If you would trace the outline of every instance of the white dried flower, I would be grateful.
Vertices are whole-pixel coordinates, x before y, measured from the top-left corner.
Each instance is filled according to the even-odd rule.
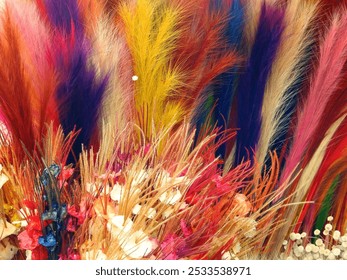
[[[141,230],[139,230],[128,236],[119,241],[121,247],[126,255],[134,259],[139,259],[145,257],[151,253],[156,247],[153,241],[151,241],[145,233]]]
[[[112,191],[110,192],[110,196],[113,201],[120,203],[125,196],[129,196],[129,198],[135,198],[140,196],[141,191],[139,188],[135,187],[131,187],[127,194],[126,191],[125,186],[121,185],[118,183],[116,183],[113,187]]]
[[[318,246],[322,246],[323,244],[322,238],[321,240],[320,238],[316,240],[315,244]]]
[[[132,214],[137,215],[139,214],[142,207],[140,204],[136,204],[133,208],[132,210]]]
[[[132,228],[133,224],[132,219],[131,221],[128,217],[125,221],[125,217],[121,215],[117,215],[113,217],[112,218],[108,224],[107,223],[107,228],[111,233],[114,237],[122,236],[129,232]]]
[[[297,240],[301,240],[301,234],[300,233],[296,233],[295,238]]]
[[[178,202],[179,202],[182,197],[182,196],[181,192],[177,189],[172,189],[174,190],[170,190],[163,193],[159,198],[160,201],[165,204],[174,205]]]
[[[110,194],[111,199],[114,201],[120,202],[123,194],[124,194],[124,186],[121,185],[117,182],[113,187],[113,188]]]
[[[234,254],[238,254],[241,250],[241,245],[238,241],[233,247],[232,249],[234,253]]]
[[[329,249],[325,249],[324,253],[322,254],[325,255],[327,258],[329,256],[331,252],[330,251]]]
[[[341,250],[338,248],[333,248],[331,252],[332,252],[333,255],[337,257],[338,256],[341,254]]]
[[[224,252],[222,256],[222,260],[231,260],[232,258],[232,257],[229,251],[225,252]]]
[[[320,247],[316,247],[319,248],[319,253],[322,255],[324,255],[326,250],[324,246]]]
[[[329,231],[329,233],[332,229],[333,228],[331,224],[329,223],[325,225],[325,230]]]
[[[300,253],[303,253],[304,251],[304,247],[302,246],[300,246],[297,248]]]
[[[11,224],[6,221],[4,223],[4,220],[0,218],[0,241],[1,241],[7,237],[11,235],[16,234],[18,232],[18,228]]]
[[[333,232],[333,239],[336,241],[338,241],[341,235],[340,231],[336,230]]]
[[[303,240],[302,239],[298,239],[297,241],[296,239],[296,244],[298,245],[302,245],[303,244]]]
[[[294,255],[297,257],[301,257],[303,252],[297,247],[295,248],[294,249]]]
[[[173,187],[183,183],[187,184],[188,182],[188,181],[186,176],[172,177],[171,177],[170,173],[165,170],[164,170],[160,173],[159,180],[160,186],[171,186]]]
[[[308,254],[309,253],[312,251],[312,244],[307,244],[305,248],[305,250]]]
[[[297,240],[296,239],[296,235],[293,231],[292,234],[291,232],[289,238],[293,241]]]
[[[156,213],[157,213],[155,208],[149,208],[146,214],[146,217],[150,219],[154,219],[155,215],[156,217]]]
[[[318,253],[320,249],[321,248],[312,244],[312,252],[314,253]],[[322,247],[323,249],[325,248],[323,247]]]

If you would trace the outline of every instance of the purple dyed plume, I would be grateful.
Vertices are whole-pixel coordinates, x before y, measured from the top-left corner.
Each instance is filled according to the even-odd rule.
[[[238,93],[238,109],[237,124],[239,129],[237,137],[236,164],[240,164],[241,160],[246,160],[250,157],[248,153],[255,149],[259,138],[261,123],[261,111],[265,87],[271,68],[274,59],[279,46],[283,29],[283,20],[284,14],[283,10],[267,5],[264,2],[261,11],[258,28],[250,57],[246,67],[245,73],[240,77]]]
[[[59,116],[65,135],[74,129],[81,130],[73,146],[73,154],[70,155],[69,162],[74,162],[74,155],[78,156],[82,148],[82,144],[88,147],[91,143],[93,135],[95,135],[98,121],[100,108],[107,83],[107,77],[96,78],[95,68],[87,61],[90,45],[84,34],[84,30],[78,10],[78,5],[76,0],[45,0],[48,17],[49,18],[57,36],[65,38],[66,44],[69,51],[67,53],[57,50],[57,70],[60,78],[60,82],[56,94],[56,98],[59,105]]]
[[[66,34],[70,34],[73,26],[78,31],[84,30],[79,13],[78,5],[77,0],[45,0],[45,4],[47,12],[48,17],[54,27],[58,28],[62,33]]]

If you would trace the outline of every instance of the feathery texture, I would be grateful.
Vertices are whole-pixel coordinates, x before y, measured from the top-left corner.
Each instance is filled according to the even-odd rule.
[[[45,25],[41,19],[37,7],[30,2],[26,1],[11,1],[8,5],[9,10],[13,17],[14,22],[21,34],[21,39],[26,48],[22,47],[21,54],[23,61],[23,66],[26,72],[31,73],[30,77],[33,88],[33,95],[30,96],[32,105],[33,114],[38,131],[38,135],[44,132],[47,123],[51,122],[57,127],[59,123],[58,111],[54,96],[57,85],[57,77],[54,66],[51,60],[52,52],[51,32]],[[31,19],[29,23],[21,16],[25,13]]]
[[[338,186],[340,181],[340,177],[338,176],[333,182],[328,191],[323,202],[322,203],[315,222],[315,228],[319,229],[323,229],[325,222],[330,214],[331,212],[332,205],[334,202],[334,195]]]
[[[233,99],[237,85],[239,75],[238,72],[239,67],[235,66],[216,78],[216,82],[214,85],[214,93],[216,101],[216,105],[214,109],[214,113],[217,127],[219,127],[222,132],[229,128],[229,121],[231,108]],[[242,36],[244,29],[244,10],[245,8],[242,2],[238,0],[233,0],[230,6],[229,11],[227,24],[224,31],[224,35],[227,40],[227,48],[236,50],[241,53],[242,51],[241,44],[242,46]],[[221,158],[225,158],[226,150],[226,143],[221,145],[217,151],[217,156],[221,156]]]
[[[289,2],[285,11],[284,20],[285,27],[283,33],[283,41],[280,46],[275,60],[274,61],[272,71],[267,82],[264,97],[262,109],[262,119],[261,130],[257,152],[257,160],[263,163],[269,151],[275,148],[279,154],[287,135],[296,103],[296,98],[301,87],[300,84],[305,82],[307,69],[307,53],[313,40],[311,27],[317,10],[317,4],[310,1],[293,0]]]
[[[134,103],[134,81],[132,81],[133,70],[132,69],[132,62],[130,54],[126,47],[125,37],[120,32],[118,27],[112,23],[113,20],[102,15],[92,27],[91,36],[92,48],[90,57],[92,65],[94,65],[97,80],[100,81],[107,76],[108,80],[102,102],[102,106],[100,114],[100,123],[104,122],[108,124],[116,130],[122,131],[132,119],[135,110]]]
[[[156,1],[138,0],[134,6],[129,3],[123,3],[119,8],[119,13],[124,25],[127,41],[133,61],[133,68],[134,74],[138,79],[135,84],[135,103],[137,114],[137,123],[144,132],[147,138],[148,137],[164,126],[175,124],[179,122],[183,117],[184,113],[178,103],[170,100],[175,97],[176,92],[178,88],[182,83],[182,73],[178,67],[170,63],[170,56],[176,48],[175,44],[179,35],[178,25],[180,20],[180,15],[181,11],[179,7],[175,7],[169,4],[162,4]],[[154,123],[153,127],[152,119]]]
[[[221,82],[218,76],[223,73],[229,70],[241,60],[235,52],[236,48],[230,41],[230,37],[224,35],[230,30],[228,25],[232,20],[229,13],[230,9],[230,4],[217,2],[208,0],[199,0],[190,2],[179,0],[175,0],[182,8],[185,14],[180,24],[181,32],[182,33],[177,43],[177,49],[173,57],[173,61],[182,68],[183,73],[191,73],[184,75],[182,85],[179,91],[185,93],[178,96],[183,108],[190,110],[190,108],[204,108],[205,111],[212,110],[216,102],[216,97],[213,98],[213,102],[203,94],[209,93],[211,84],[215,85]],[[194,109],[190,117],[197,119],[203,119],[204,113]],[[198,135],[200,127],[197,125]],[[206,104],[200,104],[206,101]],[[209,8],[212,5],[213,9]]]
[[[298,219],[297,225],[295,229],[299,230],[300,226],[303,226],[305,231],[309,231],[312,229],[314,220],[317,214],[317,204],[324,199],[326,192],[329,186],[326,181],[329,176],[331,178],[338,175],[338,170],[343,171],[343,169],[339,169],[334,166],[337,166],[343,164],[344,160],[347,156],[347,151],[346,147],[347,139],[347,121],[346,117],[336,132],[332,140],[327,148],[323,161],[315,175],[314,179],[307,193],[306,200],[309,201],[315,201],[314,205],[306,204],[302,209]],[[341,201],[343,201],[343,196],[341,196]]]
[[[119,259],[138,260],[305,259],[346,259],[347,197],[347,78],[347,18],[346,1],[272,0],[0,0],[0,186],[0,259],[29,259],[92,260]]]
[[[298,222],[296,220],[298,216],[297,212],[300,205],[298,204],[301,202],[306,201],[306,203],[311,203],[311,201],[305,200],[305,195],[306,197],[309,188],[319,167],[323,160],[325,152],[329,143],[338,129],[345,117],[344,115],[332,125],[329,129],[312,157],[310,161],[302,173],[298,182],[299,183],[293,182],[292,185],[286,191],[285,195],[292,195],[288,192],[295,186],[295,190],[293,194],[293,202],[297,204],[287,209],[284,215],[288,221]],[[280,231],[277,232],[277,235],[273,236],[274,239],[273,254],[274,255],[278,254],[281,248],[281,244],[277,241],[281,238],[280,235],[287,234],[292,226],[290,223],[288,223],[282,227]]]
[[[263,102],[263,98],[266,81],[271,70],[272,63],[276,55],[277,50],[280,43],[283,26],[282,20],[283,18],[283,11],[264,4],[262,7],[258,28],[253,47],[245,72],[240,78],[238,92],[238,107],[243,109],[238,111],[238,117],[237,126],[239,130],[237,137],[237,144],[235,164],[239,164],[244,160],[249,158],[249,153],[256,148],[260,132],[261,118],[261,110]]]
[[[18,158],[24,158],[24,153],[22,147],[22,142],[29,151],[35,150],[35,139],[38,139],[40,131],[35,128],[35,123],[33,113],[33,109],[31,105],[31,98],[34,94],[34,90],[27,73],[25,72],[23,59],[20,51],[21,43],[18,29],[13,25],[13,20],[7,7],[2,15],[2,26],[3,37],[0,42],[0,61],[2,66],[0,70],[0,95],[1,119],[9,131],[11,141]]]
[[[344,66],[346,61],[347,49],[347,15],[340,16],[335,16],[321,46],[320,52],[319,64],[312,80],[308,96],[303,108],[299,113],[299,118],[295,133],[291,150],[288,156],[282,177],[285,180],[289,175],[301,161],[304,154],[308,149],[312,150],[317,144],[318,139],[313,137],[320,125],[324,125],[324,129],[320,129],[320,133],[325,133],[327,126],[327,120],[323,115],[326,110],[333,111],[331,118],[336,119],[341,115],[341,110],[337,110],[326,107],[332,101],[335,105],[335,101],[345,98],[343,91],[339,91],[339,84],[342,78]],[[305,153],[305,157],[310,157],[312,154]],[[347,110],[342,105],[342,110]]]
[[[59,116],[65,133],[67,134],[75,129],[80,131],[79,135],[74,144],[73,152],[70,156],[69,162],[74,162],[74,157],[78,156],[81,151],[81,144],[88,146],[92,144],[92,140],[97,141],[97,139],[92,139],[92,134],[97,135],[96,127],[99,119],[100,107],[107,82],[107,76],[97,80],[93,66],[88,65],[87,57],[89,52],[90,44],[85,36],[78,8],[77,1],[46,1],[47,16],[50,20],[50,24],[57,29],[54,35],[56,42],[55,57],[57,65],[59,77],[59,84],[56,93],[56,97],[59,109]]]

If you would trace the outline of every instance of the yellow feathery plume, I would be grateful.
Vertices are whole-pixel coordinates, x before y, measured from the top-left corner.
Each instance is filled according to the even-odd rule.
[[[175,92],[182,83],[182,73],[174,66],[170,64],[170,56],[175,49],[175,43],[179,35],[178,25],[180,21],[181,12],[180,8],[160,1],[142,0],[138,0],[134,6],[129,3],[123,3],[119,8],[119,13],[120,17],[123,22],[127,41],[133,60],[134,73],[135,79],[139,79],[135,83],[135,103],[137,114],[136,122],[144,132],[146,137],[150,138],[153,132],[162,130],[160,128],[175,124],[179,122],[183,116],[183,112],[179,105],[174,101],[169,99],[177,93]]]
[[[293,83],[300,76],[300,71],[294,71],[311,42],[311,34],[309,28],[315,18],[318,4],[307,1],[297,0],[293,0],[288,3],[285,16],[285,27],[283,35],[284,40],[280,46],[275,60],[273,64],[271,74],[267,83],[265,91],[262,112],[262,123],[257,153],[257,162],[264,162],[270,146],[276,133],[282,125],[280,121],[285,114],[285,110],[281,111],[279,110],[287,101],[284,95]]]

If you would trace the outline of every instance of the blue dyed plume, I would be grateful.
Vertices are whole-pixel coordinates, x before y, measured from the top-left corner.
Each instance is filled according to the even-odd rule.
[[[215,111],[214,116],[215,114],[216,123],[221,132],[225,131],[229,126],[230,111],[239,75],[237,65],[228,71],[222,74],[216,79],[216,83],[214,85],[214,91],[216,103]],[[237,50],[238,53],[242,53],[242,37],[244,26],[244,8],[240,0],[233,0],[229,12],[228,22],[224,32],[224,36],[227,42],[227,48],[231,50]],[[216,156],[225,157],[226,149],[226,144],[223,144],[218,148]]]
[[[283,31],[283,20],[284,14],[282,10],[269,6],[264,3],[261,10],[258,28],[251,54],[246,67],[245,73],[241,75],[239,82],[238,95],[238,107],[237,126],[239,129],[237,136],[237,147],[236,151],[235,164],[239,164],[244,160],[249,159],[249,155],[256,147],[259,138],[261,123],[261,111],[266,83],[271,70],[271,67],[280,43],[281,36]]]
[[[196,127],[196,133],[195,142],[197,142],[197,138],[203,126],[209,125],[212,127],[216,126],[222,134],[228,127],[231,106],[238,76],[238,67],[232,67],[224,73],[220,74],[210,86],[207,91],[209,92],[213,92],[213,95],[209,94],[206,98],[202,100],[195,111],[194,120],[193,122]],[[225,1],[220,0],[210,2],[210,9],[213,11],[225,12],[225,7],[228,7],[227,16],[227,21],[222,35],[225,42],[226,50],[233,51],[237,50],[241,54],[242,35],[244,23],[244,8],[240,0],[232,1],[232,5],[226,5]],[[226,149],[225,144],[221,144],[218,148],[216,156],[224,158]],[[222,137],[217,137],[217,141]]]
[[[72,131],[73,129],[80,130],[80,132],[73,146],[73,151],[77,157],[80,152],[82,144],[89,146],[96,128],[99,116],[99,112],[107,82],[107,76],[100,82],[96,80],[96,75],[94,69],[89,68],[87,64],[87,51],[81,46],[76,46],[73,53],[70,58],[71,64],[62,68],[63,79],[57,91],[57,98],[61,104],[59,112],[61,123],[66,134]],[[73,155],[70,155],[69,162],[73,162]]]
[[[73,163],[75,156],[78,156],[82,149],[82,144],[88,147],[91,143],[92,138],[96,131],[100,108],[107,83],[107,77],[102,77],[97,79],[95,69],[88,63],[88,59],[90,44],[84,34],[85,32],[79,12],[77,0],[64,0],[60,1],[50,0],[46,0],[46,7],[48,15],[52,25],[55,29],[59,38],[63,37],[68,51],[58,50],[57,59],[58,73],[60,78],[60,82],[56,94],[57,103],[59,104],[59,116],[65,135],[76,129],[80,132],[73,146],[73,153],[69,155],[68,163]]]

